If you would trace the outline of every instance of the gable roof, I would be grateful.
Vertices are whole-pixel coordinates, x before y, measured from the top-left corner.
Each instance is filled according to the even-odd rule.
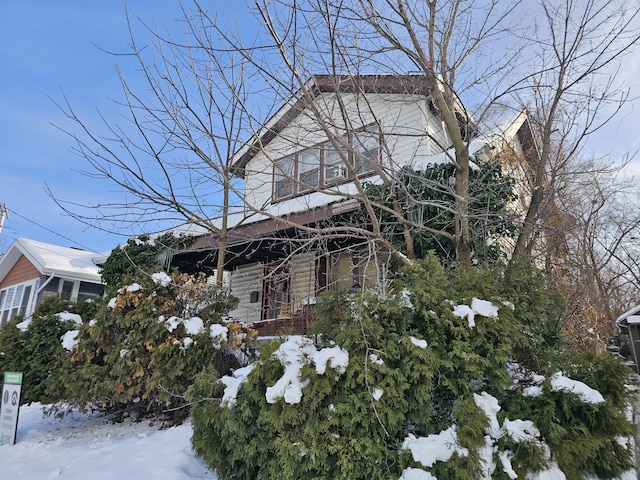
[[[239,149],[234,154],[232,158],[232,169],[237,175],[244,176],[244,169],[248,162],[269,143],[306,108],[310,101],[323,93],[377,93],[423,95],[427,97],[430,93],[425,77],[420,75],[312,75],[310,79]]]
[[[28,239],[20,238],[15,241],[8,250],[0,259],[0,281],[6,276],[21,256],[25,257],[38,271],[42,275],[49,276],[53,275],[67,279],[95,283],[102,283],[99,266],[105,259],[104,255],[86,251],[49,244]]]

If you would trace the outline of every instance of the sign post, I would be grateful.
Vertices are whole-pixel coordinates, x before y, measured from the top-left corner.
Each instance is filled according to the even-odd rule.
[[[23,378],[23,372],[4,372],[4,379],[2,397],[0,401],[0,444],[15,444],[18,420],[20,401],[21,389]]]

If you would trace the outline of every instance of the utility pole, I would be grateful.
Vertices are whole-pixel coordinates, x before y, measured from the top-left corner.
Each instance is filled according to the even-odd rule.
[[[8,210],[6,206],[6,204],[4,204],[0,206],[0,235],[1,235],[5,219],[8,218]]]

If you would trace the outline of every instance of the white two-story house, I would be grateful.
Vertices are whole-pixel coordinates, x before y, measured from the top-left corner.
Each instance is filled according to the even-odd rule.
[[[271,333],[277,328],[303,330],[312,315],[316,294],[325,290],[345,291],[354,286],[365,286],[368,281],[375,281],[380,272],[372,258],[371,243],[366,236],[354,233],[363,226],[354,224],[354,213],[358,208],[359,184],[364,181],[378,182],[404,167],[419,169],[430,163],[451,161],[451,142],[432,102],[429,90],[422,76],[372,76],[340,77],[319,75],[312,77],[272,118],[235,153],[233,160],[234,173],[244,181],[244,209],[227,218],[233,228],[225,255],[231,292],[241,300],[231,316],[235,319],[256,325]],[[520,114],[494,135],[475,138],[476,125],[466,119],[460,109],[460,127],[468,139],[470,155],[490,159],[506,148],[522,159],[536,153],[526,115]],[[174,263],[196,269],[204,263],[215,265],[218,241],[214,235],[199,236],[190,249],[175,256]]]

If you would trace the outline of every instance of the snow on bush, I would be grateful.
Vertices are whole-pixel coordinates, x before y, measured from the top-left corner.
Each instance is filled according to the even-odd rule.
[[[479,315],[496,320],[498,319],[498,308],[492,302],[485,300],[481,300],[474,297],[471,302],[471,306],[465,305],[455,305],[453,311],[454,315],[460,318],[467,318],[469,328],[475,328],[475,315]]]
[[[582,382],[570,378],[564,375],[562,371],[559,371],[550,376],[550,385],[552,391],[560,391],[575,394],[582,402],[592,404],[602,404],[605,400],[603,395],[597,390]],[[508,366],[509,372],[515,384],[522,383],[529,384],[523,390],[523,395],[530,397],[537,397],[543,394],[543,383],[547,378],[534,372],[526,371],[518,365],[511,362]]]
[[[256,365],[251,364],[247,366],[236,370],[231,375],[227,375],[220,378],[220,382],[224,384],[225,388],[221,403],[223,406],[232,407],[235,405],[237,396],[240,388],[247,380],[248,376]]]
[[[223,342],[227,339],[228,333],[228,327],[220,324],[212,324],[209,329],[209,335],[215,348],[221,348]]]
[[[61,338],[62,342],[62,346],[68,351],[72,351],[78,344],[79,340],[78,339],[79,330],[72,330],[65,333]]]
[[[601,393],[582,382],[571,379],[563,375],[564,374],[560,371],[552,375],[550,379],[552,388],[555,391],[562,391],[576,394],[584,403],[599,404],[605,401]]]
[[[57,314],[57,316],[60,321],[70,321],[74,322],[76,325],[81,325],[83,322],[82,318],[79,314],[73,313],[71,313],[67,311],[64,311]]]
[[[125,286],[125,291],[131,293],[138,292],[142,290],[143,290],[143,288],[140,284],[136,283],[134,283],[130,285],[126,287]]]
[[[321,375],[326,371],[327,363],[341,374],[345,372],[349,359],[348,352],[339,347],[325,348],[318,351],[310,338],[302,337],[294,337],[281,344],[273,354],[286,369],[283,375],[273,386],[266,388],[266,398],[268,403],[275,403],[278,399],[283,398],[285,403],[294,404],[300,403],[302,396],[302,391],[308,382],[302,381],[300,373],[303,366],[314,363],[316,367],[316,372]]]
[[[159,285],[163,287],[167,287],[172,281],[172,279],[169,275],[164,272],[158,272],[153,274],[152,273],[151,277],[155,284]]]
[[[433,434],[426,437],[416,437],[410,434],[406,437],[401,447],[410,451],[414,460],[426,467],[432,467],[437,461],[446,462],[450,460],[455,452],[460,456],[468,456],[468,450],[458,444],[456,426],[452,426],[447,429],[437,434]]]

